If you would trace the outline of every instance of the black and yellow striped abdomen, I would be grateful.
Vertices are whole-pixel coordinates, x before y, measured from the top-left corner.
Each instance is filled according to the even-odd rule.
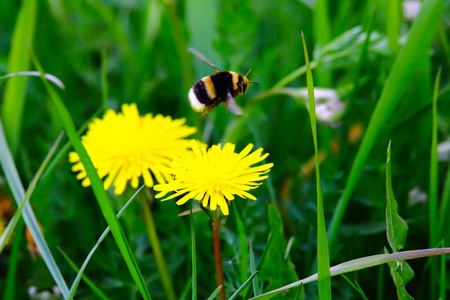
[[[229,99],[228,92],[232,98],[236,97],[239,93],[245,93],[248,80],[237,73],[230,71],[220,72],[213,75],[207,76],[198,81],[189,91],[189,98],[192,108],[197,111],[202,111],[205,107],[214,108],[222,102],[226,102]]]

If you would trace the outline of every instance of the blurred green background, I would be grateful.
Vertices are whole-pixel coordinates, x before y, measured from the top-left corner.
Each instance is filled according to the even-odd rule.
[[[198,128],[197,138],[209,144],[233,142],[239,151],[251,142],[271,154],[266,161],[275,163],[269,178],[254,193],[258,201],[235,201],[258,260],[269,235],[268,206],[271,201],[280,211],[285,240],[293,239],[290,254],[297,278],[304,278],[315,272],[316,234],[316,190],[314,168],[309,162],[314,154],[308,111],[300,95],[306,84],[305,76],[294,76],[284,83],[279,81],[305,65],[301,41],[303,30],[314,67],[314,86],[333,90],[336,94],[321,100],[322,108],[329,118],[319,113],[318,136],[321,155],[321,177],[326,221],[330,221],[343,191],[362,138],[394,64],[408,36],[414,19],[404,15],[409,7],[399,0],[287,1],[252,0],[190,1],[119,1],[1,0],[0,5],[0,75],[18,71],[36,70],[27,59],[13,58],[12,43],[21,7],[33,4],[34,28],[28,38],[18,39],[25,57],[31,46],[45,71],[62,80],[66,88],[59,93],[78,128],[104,107],[119,110],[122,103],[136,102],[141,113],[163,114],[186,119],[188,124]],[[399,206],[399,213],[410,225],[406,250],[429,248],[429,222],[428,203],[431,133],[431,100],[438,67],[443,69],[438,97],[438,141],[441,145],[439,165],[439,197],[443,202],[448,189],[450,120],[450,2],[445,2],[436,30],[430,28],[431,46],[413,62],[412,82],[407,82],[393,113],[382,125],[359,178],[336,238],[329,246],[332,265],[360,257],[381,253],[387,244],[385,229],[385,164],[387,143],[392,140],[393,187]],[[30,201],[54,257],[69,286],[76,274],[55,247],[60,246],[79,266],[107,225],[90,188],[80,187],[65,156],[39,184]],[[27,186],[62,128],[48,95],[39,78],[26,78],[15,102],[23,97],[23,104],[9,120],[5,102],[7,85],[16,78],[0,85],[0,104],[3,125],[23,183]],[[249,79],[260,82],[235,100],[245,111],[245,116],[233,116],[221,105],[202,119],[189,107],[187,91],[198,80],[214,71],[186,50],[193,46],[221,69],[245,74],[252,67]],[[154,201],[151,208],[177,297],[188,287],[191,275],[189,219],[176,215],[188,208],[178,206],[172,201],[162,203]],[[114,299],[134,299],[140,296],[113,239],[108,237],[88,265],[86,273],[105,294]],[[165,299],[152,250],[145,231],[140,206],[136,203],[127,210],[121,222],[153,299]],[[199,298],[206,299],[215,288],[211,223],[202,212],[195,215],[197,241]],[[21,241],[14,285],[17,299],[27,298],[29,286],[35,286],[40,290],[50,289],[55,284],[43,261],[28,255],[26,241]],[[222,233],[222,253],[227,291],[229,295],[241,285],[239,270],[239,242],[235,216],[232,211]],[[348,277],[357,281],[370,299],[394,298],[396,293],[387,267],[351,273]],[[414,298],[428,299],[429,278],[424,259],[410,262],[417,275],[406,288]],[[293,282],[292,272],[265,269],[259,275],[271,289]],[[333,299],[352,299],[360,297],[342,277],[332,278]],[[4,293],[13,251],[10,246],[0,254],[0,295]],[[134,192],[130,187],[124,196],[109,194],[117,212]],[[78,289],[77,299],[95,299],[95,295],[83,282]],[[317,297],[317,285],[305,285],[307,299]],[[10,198],[6,181],[2,180],[2,195]],[[15,233],[14,241],[25,235],[24,229]],[[448,228],[450,219],[443,218],[444,228]],[[107,89],[102,83],[102,71],[106,77]],[[277,90],[285,85],[292,89]],[[443,237],[450,237],[445,229]]]

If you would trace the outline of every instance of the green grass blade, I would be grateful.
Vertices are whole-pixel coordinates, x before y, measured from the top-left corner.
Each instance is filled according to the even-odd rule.
[[[106,50],[102,50],[104,51],[101,51],[101,76],[102,104],[103,108],[107,108],[108,106],[108,90],[107,71],[107,57]]]
[[[280,223],[280,219],[279,219],[269,234],[269,238],[267,243],[265,247],[258,263],[254,271],[253,269],[252,272],[253,273],[256,271],[260,271],[265,261],[265,259],[274,239],[275,235],[274,233],[275,233]]]
[[[330,19],[328,9],[328,0],[316,0],[315,4],[315,8],[313,10],[313,31],[315,40],[317,45],[321,47],[325,46],[331,39],[331,32]],[[329,69],[325,68],[317,69],[316,73],[319,84],[321,86],[327,87],[331,85],[332,76]],[[316,57],[313,59],[317,59]]]
[[[443,237],[447,240],[450,238],[450,231],[444,229],[449,228],[450,216],[449,217],[450,211],[449,212],[450,204],[450,167],[448,167],[445,181],[443,189],[441,201],[440,216],[441,226],[440,226]]]
[[[423,57],[429,54],[429,48],[442,12],[443,0],[427,0],[423,4],[421,9],[411,29],[406,43],[397,57],[382,91],[380,98],[373,113],[370,121],[348,177],[345,189],[338,203],[328,230],[329,241],[331,245],[335,239],[353,191],[356,186],[358,178],[371,151],[373,145],[379,133],[388,121],[396,107],[412,80]]]
[[[192,267],[192,298],[190,299],[196,300],[197,298],[197,255],[196,246],[195,231],[195,227],[193,222],[192,201],[189,201],[190,209],[190,215],[189,213],[190,219],[191,243]],[[218,294],[219,290],[216,289]]]
[[[254,272],[258,269],[256,267],[254,254],[252,244],[250,240],[249,247],[250,269],[252,273],[256,273]],[[255,276],[252,281],[253,291],[254,295],[256,296],[261,294],[262,292],[259,285],[258,278],[259,277]]]
[[[359,89],[360,77],[363,70],[363,68],[366,64],[369,51],[370,39],[372,34],[374,17],[375,13],[375,9],[373,7],[370,11],[369,19],[366,30],[366,38],[362,46],[360,56],[358,62],[355,69],[353,81],[354,82],[354,86],[350,97],[350,101],[354,100],[355,95]]]
[[[24,230],[25,224],[21,218],[17,227],[17,232],[15,235],[14,241],[9,259],[8,260],[8,268],[3,298],[3,300],[12,300],[16,299],[15,294],[16,289],[17,289],[15,285],[16,279],[18,262],[19,258],[20,249],[22,242],[24,234]]]
[[[213,292],[207,299],[208,300],[212,300],[216,299],[217,294],[218,295],[222,288],[222,285],[221,285],[217,287]]]
[[[401,0],[389,0],[387,6],[386,28],[387,34],[389,47],[393,55],[397,55],[399,48],[400,21],[401,11],[400,12],[401,5]]]
[[[73,296],[74,297],[80,281],[87,266],[91,258],[102,242],[106,237],[110,231],[110,227],[108,226],[104,231],[86,258],[77,274],[77,275],[70,289],[68,299],[73,299]],[[125,210],[128,207],[145,185],[142,185],[133,195],[122,208],[117,214],[117,218],[121,218],[120,217]]]
[[[8,65],[8,72],[13,73],[21,71],[28,71],[30,63],[30,57],[28,51],[28,47],[32,46],[35,33],[35,27],[37,12],[37,0],[25,0],[22,3],[15,26],[12,39]],[[20,76],[12,79],[7,82],[4,93],[1,110],[1,117],[4,123],[5,130],[5,134],[14,157],[18,149],[20,137],[25,95],[27,88],[27,77]]]
[[[76,131],[75,126],[67,109],[59,96],[50,85],[44,76],[45,72],[42,68],[32,52],[31,51],[34,64],[41,73],[41,77],[44,84],[59,115],[60,120],[73,146],[85,168],[92,185],[93,190],[106,221],[110,227],[115,240],[131,274],[139,289],[144,299],[151,299],[144,279],[137,264],[125,235],[120,224],[117,219],[105,190],[97,172],[92,163]]]
[[[430,224],[429,228],[430,232],[430,247],[435,247],[439,240],[441,229],[440,231],[437,211],[438,205],[438,153],[437,148],[438,132],[437,109],[437,99],[441,73],[441,69],[439,69],[436,79],[434,88],[432,110],[432,135],[430,154],[429,202],[429,216]],[[430,296],[432,299],[437,298],[438,294],[437,288],[438,276],[438,260],[434,258],[431,258],[430,277]]]
[[[383,297],[384,291],[384,271],[385,265],[383,264],[384,265],[380,265],[378,272],[377,287],[377,300],[382,300],[385,298]]]
[[[364,300],[368,300],[367,296],[365,294],[357,282],[355,280],[356,285],[352,283],[350,279],[346,276],[342,274],[341,276],[350,284],[350,286],[358,292]]]
[[[44,170],[47,166],[49,162],[60,142],[63,134],[61,133],[51,148],[49,152],[41,165],[36,173],[27,190],[24,198],[15,212],[7,227],[0,238],[0,253],[1,253],[6,244],[15,228],[18,222],[21,217],[23,209],[28,202],[31,197],[38,182]]]
[[[183,289],[182,290],[181,294],[179,296],[179,300],[184,300],[188,299],[188,295],[190,290],[192,290],[192,278],[190,278],[185,284]]]
[[[106,300],[110,299],[101,291],[101,289],[96,286],[87,276],[83,274],[82,277],[82,278],[91,289],[100,299]],[[79,272],[79,268],[76,265],[62,249],[58,246],[57,248],[72,268],[73,270],[74,268],[75,272]]]
[[[441,263],[440,268],[439,286],[440,286],[439,293],[439,298],[442,300],[446,300],[446,285],[447,287],[446,280],[446,257],[447,256],[443,255],[439,258],[441,259],[440,262]],[[444,248],[445,248],[445,242],[443,239],[442,242],[441,247]]]
[[[239,215],[236,205],[234,201],[232,201],[233,211],[234,209],[234,214],[236,217],[237,229],[238,229],[240,245],[240,278],[242,283],[245,282],[248,276],[248,249],[247,238],[244,225]]]
[[[331,299],[331,291],[330,268],[328,245],[325,222],[320,180],[319,161],[317,134],[316,121],[315,104],[314,89],[312,73],[309,65],[309,61],[306,43],[302,31],[302,39],[305,58],[307,69],[306,78],[307,76],[307,81],[309,105],[309,112],[313,139],[315,152],[316,174],[317,204],[317,257],[319,280],[318,282],[319,294],[320,299]]]
[[[387,150],[386,173],[386,198],[387,202],[386,211],[386,228],[387,238],[389,243],[391,247],[394,252],[398,252],[403,249],[406,242],[406,238],[408,230],[408,227],[406,223],[398,214],[397,208],[398,206],[394,196],[392,185],[391,174],[391,142],[389,142]]]
[[[438,243],[441,230],[438,227],[438,217],[437,213],[438,199],[438,154],[437,150],[438,136],[438,122],[437,103],[437,99],[439,88],[441,73],[441,69],[439,69],[436,79],[434,89],[432,107],[432,137],[430,154],[430,189],[429,193],[430,197],[429,204],[430,232],[430,246],[433,247]]]
[[[345,262],[330,268],[330,272],[331,276],[335,276],[368,268],[391,262],[421,258],[439,255],[450,254],[450,248],[434,248],[432,249],[424,249],[400,252],[388,254],[380,254],[356,259]],[[314,282],[318,280],[318,274],[316,273],[308,277],[290,284],[278,289],[270,291],[264,294],[255,297],[250,299],[269,299],[283,292],[303,284]]]
[[[64,297],[67,297],[68,293],[68,288],[56,263],[53,258],[52,254],[39,227],[31,205],[27,202],[23,211],[23,217],[28,228],[51,274]],[[11,153],[8,147],[4,133],[2,123],[0,120],[0,162],[7,181],[16,202],[19,207],[22,202],[25,198],[25,192]]]
[[[441,22],[439,26],[439,34],[444,50],[446,55],[447,61],[450,67],[450,44],[448,38],[447,38],[445,29],[443,23]]]
[[[241,293],[245,294],[245,290],[246,290],[248,286],[251,282],[258,272],[258,271],[254,272],[253,273],[236,291],[228,300],[233,300],[237,298]]]
[[[303,285],[300,285],[297,289],[296,296],[295,294],[294,300],[304,300],[305,298],[305,293],[303,287]]]

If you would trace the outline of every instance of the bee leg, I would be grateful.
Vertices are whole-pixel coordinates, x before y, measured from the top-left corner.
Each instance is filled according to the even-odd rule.
[[[214,107],[212,106],[210,106],[206,109],[208,110],[200,116],[200,118],[204,118],[202,117],[204,116],[210,112]]]
[[[225,101],[226,113],[228,113],[228,101]]]

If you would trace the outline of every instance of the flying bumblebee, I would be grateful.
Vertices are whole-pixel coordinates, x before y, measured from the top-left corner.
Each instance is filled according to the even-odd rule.
[[[216,67],[204,56],[193,48],[187,49],[214,69],[216,73],[212,75],[204,77],[194,84],[194,85],[189,91],[189,99],[191,106],[194,110],[199,112],[207,108],[206,112],[201,115],[201,118],[224,101],[226,107],[226,111],[230,110],[234,115],[242,115],[243,113],[242,109],[237,105],[234,99],[237,95],[245,93],[249,83],[258,83],[253,81],[249,81],[247,77],[251,70],[248,71],[246,75],[239,75],[238,73],[230,71],[221,71]]]

